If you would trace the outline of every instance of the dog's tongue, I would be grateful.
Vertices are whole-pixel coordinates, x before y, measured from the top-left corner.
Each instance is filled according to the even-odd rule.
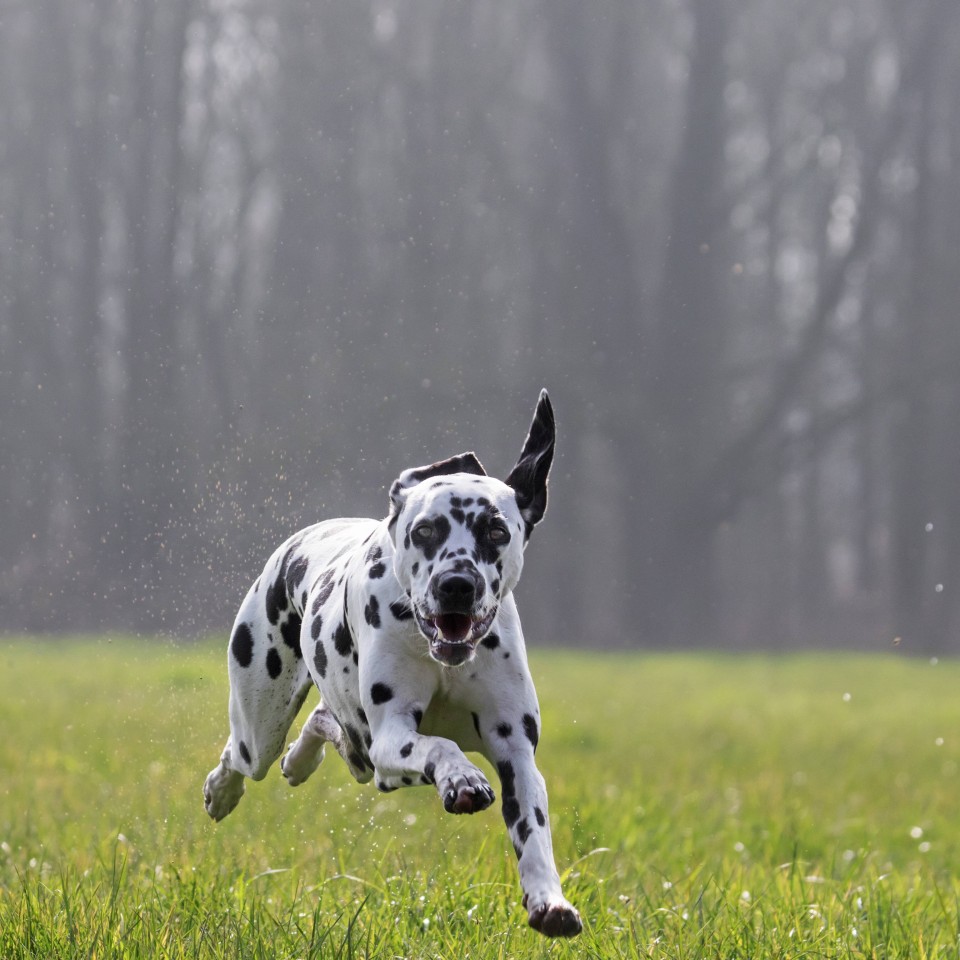
[[[471,624],[471,618],[464,614],[451,613],[439,615],[435,622],[445,640],[452,642],[463,642],[470,632]]]

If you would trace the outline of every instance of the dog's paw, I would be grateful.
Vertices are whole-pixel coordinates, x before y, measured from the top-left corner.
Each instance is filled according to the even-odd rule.
[[[455,814],[470,814],[479,812],[490,806],[495,799],[495,794],[486,779],[478,769],[475,768],[471,771],[457,772],[437,784],[446,811]]]
[[[212,771],[204,783],[203,792],[205,810],[212,819],[219,821],[225,817],[237,806],[245,791],[244,777],[236,771],[225,770],[222,766]]]
[[[304,783],[317,768],[324,758],[324,745],[320,745],[319,749],[309,750],[299,749],[299,741],[292,745],[285,756],[281,759],[280,766],[282,774],[290,786],[294,787]]]
[[[533,929],[548,937],[575,937],[582,931],[582,922],[578,912],[566,899],[561,898],[551,902],[538,903],[528,907],[528,922]]]

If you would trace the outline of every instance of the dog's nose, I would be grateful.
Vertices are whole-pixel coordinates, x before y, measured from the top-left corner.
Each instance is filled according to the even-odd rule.
[[[476,578],[457,572],[447,572],[439,575],[436,580],[435,591],[439,601],[446,607],[467,610],[473,606],[479,593],[479,585]]]

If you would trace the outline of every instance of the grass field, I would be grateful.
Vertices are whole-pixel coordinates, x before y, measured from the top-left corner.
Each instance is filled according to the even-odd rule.
[[[960,665],[877,656],[724,657],[709,655],[583,655],[537,651],[531,658],[541,697],[545,727],[538,757],[549,786],[556,853],[568,894],[587,924],[578,941],[551,943],[526,928],[511,846],[496,808],[473,818],[447,816],[429,787],[383,795],[352,783],[333,753],[309,782],[293,791],[276,772],[249,790],[236,812],[216,826],[203,813],[200,788],[226,737],[226,659],[220,646],[105,639],[0,642],[0,958],[249,958],[806,957],[959,957],[960,833]]]

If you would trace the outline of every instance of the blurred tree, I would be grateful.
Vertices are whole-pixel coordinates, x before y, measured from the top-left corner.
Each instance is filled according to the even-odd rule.
[[[193,631],[226,622],[243,584],[278,538],[323,514],[380,511],[393,471],[474,445],[493,472],[508,470],[539,386],[553,391],[561,429],[550,510],[522,587],[532,634],[576,644],[784,645],[815,637],[870,644],[900,634],[910,649],[949,649],[959,624],[960,460],[952,435],[960,404],[957,298],[960,17],[954,0],[928,0],[904,10],[889,0],[622,3],[527,0],[511,5],[382,0],[366,6],[296,0],[7,0],[0,29],[0,492],[5,508],[0,604],[9,625],[54,628],[108,624]]]

